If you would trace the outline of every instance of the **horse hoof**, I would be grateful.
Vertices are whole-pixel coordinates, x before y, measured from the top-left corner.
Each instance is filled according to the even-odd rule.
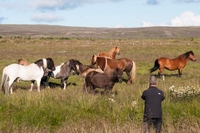
[[[128,80],[127,85],[130,85],[132,83],[129,81]]]

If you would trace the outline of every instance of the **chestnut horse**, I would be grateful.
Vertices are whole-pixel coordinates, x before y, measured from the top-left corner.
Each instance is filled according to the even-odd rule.
[[[24,66],[27,66],[31,64],[32,63],[30,63],[26,60],[22,58],[21,58],[19,59],[18,60],[18,64],[20,64]]]
[[[196,61],[196,57],[194,55],[193,51],[189,51],[173,59],[168,59],[170,58],[163,57],[156,59],[154,63],[154,67],[150,69],[150,71],[151,73],[157,70],[158,68],[159,70],[158,75],[161,76],[164,69],[167,69],[172,71],[174,70],[178,70],[178,76],[180,77],[182,74],[183,69],[186,65],[189,60],[194,61]]]
[[[97,64],[97,66],[99,66],[104,72],[107,69],[113,69],[118,68],[126,72],[127,76],[128,76],[128,80],[127,84],[129,84],[135,81],[136,71],[136,65],[134,61],[130,59],[125,58],[117,59],[112,59],[105,57],[93,55],[91,61],[91,65],[93,65]]]
[[[113,48],[108,52],[101,52],[97,55],[100,56],[102,56],[112,58],[110,59],[115,59],[115,57],[118,53],[118,56],[120,54],[120,50],[119,47],[115,47]]]
[[[100,68],[96,68],[93,66],[85,65],[83,64],[79,61],[77,61],[76,67],[79,74],[80,75],[83,77],[86,77],[87,74],[92,71],[96,71],[100,73],[104,73]]]

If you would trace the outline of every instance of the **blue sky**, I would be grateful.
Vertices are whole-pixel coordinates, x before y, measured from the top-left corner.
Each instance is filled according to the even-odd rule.
[[[1,0],[0,5],[0,24],[40,24],[57,25],[68,26],[91,27],[97,27],[120,28],[132,28],[137,27],[160,26],[200,26],[200,0]]]

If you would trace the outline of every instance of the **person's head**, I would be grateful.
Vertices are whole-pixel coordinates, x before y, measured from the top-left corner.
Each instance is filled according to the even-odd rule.
[[[150,76],[149,83],[151,85],[157,85],[157,78],[154,76]]]

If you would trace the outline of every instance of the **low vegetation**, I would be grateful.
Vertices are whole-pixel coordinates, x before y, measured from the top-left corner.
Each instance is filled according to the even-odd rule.
[[[172,90],[182,87],[182,90],[188,90],[190,85],[194,89],[199,91],[200,85],[200,65],[199,61],[200,57],[200,39],[193,37],[186,38],[164,39],[105,39],[89,38],[39,37],[35,38],[19,36],[2,36],[0,39],[0,75],[4,67],[13,63],[17,63],[18,58],[23,58],[31,62],[33,62],[41,58],[51,57],[57,65],[72,58],[77,59],[84,64],[90,64],[92,55],[102,51],[107,51],[116,46],[120,47],[122,53],[115,58],[120,58],[125,57],[134,60],[137,66],[137,74],[135,83],[126,86],[126,74],[123,75],[124,82],[120,83],[116,83],[112,91],[112,94],[104,95],[99,94],[93,95],[82,92],[84,79],[78,75],[71,75],[68,80],[68,86],[65,91],[59,88],[60,80],[50,78],[50,88],[43,88],[39,94],[35,88],[31,93],[29,90],[30,86],[30,82],[24,82],[14,83],[14,94],[6,96],[0,91],[0,132],[14,132],[19,133],[24,132],[41,133],[45,132],[60,133],[111,133],[137,133],[142,132],[142,128],[143,110],[144,102],[141,98],[141,94],[148,86],[148,80],[150,75],[149,70],[154,64],[154,60],[162,56],[172,58],[191,50],[193,50],[198,62],[193,62],[189,61],[183,71],[182,77],[177,77],[177,71],[172,71],[164,70],[164,77],[158,78],[158,87],[164,91],[166,98],[163,102],[163,133],[175,133],[179,132],[186,133],[199,133],[200,127],[200,110],[199,93],[188,94],[186,98],[178,98],[172,96]],[[157,71],[152,74],[157,76]]]

